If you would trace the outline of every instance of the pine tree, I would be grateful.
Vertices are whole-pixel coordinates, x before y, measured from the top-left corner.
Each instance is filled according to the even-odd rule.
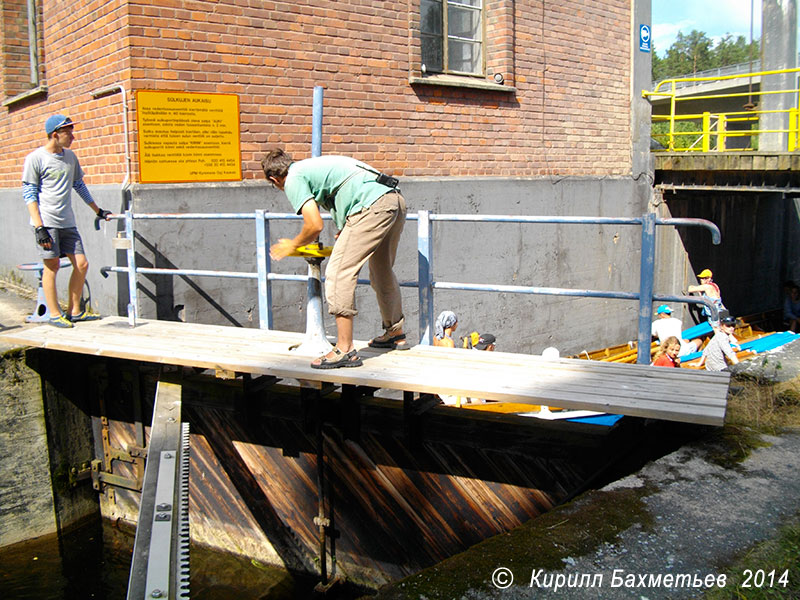
[[[679,32],[674,43],[667,51],[664,58],[659,57],[653,47],[652,64],[652,75],[653,81],[659,81],[667,78],[684,77],[690,77],[697,72],[720,67],[747,62],[758,58],[760,53],[760,43],[758,39],[749,44],[741,34],[734,39],[731,34],[727,34],[715,45],[705,32],[693,30],[687,35]]]

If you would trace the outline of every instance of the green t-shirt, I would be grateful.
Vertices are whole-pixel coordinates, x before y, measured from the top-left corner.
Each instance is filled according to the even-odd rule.
[[[292,206],[298,215],[306,201],[312,199],[321,207],[329,211],[338,230],[344,229],[347,216],[357,213],[370,206],[379,198],[393,189],[376,182],[377,172],[366,164],[346,156],[327,155],[303,160],[291,164],[284,185],[284,190]]]

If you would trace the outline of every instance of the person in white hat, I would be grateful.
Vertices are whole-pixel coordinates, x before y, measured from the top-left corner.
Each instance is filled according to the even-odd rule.
[[[72,328],[74,322],[93,320],[99,317],[86,311],[80,303],[88,266],[72,207],[71,193],[74,189],[98,217],[107,220],[111,213],[98,207],[83,180],[83,173],[76,155],[69,149],[74,139],[74,122],[68,117],[58,114],[49,117],[44,124],[48,143],[29,154],[25,160],[23,171],[23,196],[28,209],[38,248],[43,262],[42,285],[48,309],[51,315],[49,323],[55,327]],[[62,314],[57,295],[56,278],[61,256],[66,256],[73,265],[68,287],[68,304],[66,314]]]

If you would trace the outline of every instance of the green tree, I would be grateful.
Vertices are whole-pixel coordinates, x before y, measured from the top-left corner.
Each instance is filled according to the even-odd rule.
[[[755,40],[749,44],[741,34],[735,38],[730,34],[726,34],[715,46],[706,33],[693,30],[687,35],[679,32],[675,41],[667,51],[664,58],[659,57],[653,47],[652,64],[652,75],[653,81],[659,81],[663,79],[685,76],[689,76],[700,71],[741,63],[745,63],[752,59],[758,59],[760,52],[760,40]]]
[[[712,40],[703,32],[693,30],[687,35],[679,32],[675,41],[668,51],[665,60],[665,69],[670,73],[689,75],[712,67]]]
[[[713,49],[712,54],[713,67],[720,67],[747,62],[751,60],[755,60],[759,58],[760,50],[759,44],[754,40],[750,45],[743,36],[739,35],[734,40],[732,34],[726,34],[717,44]]]
[[[664,60],[658,54],[654,44],[651,49],[651,77],[653,81],[659,81],[667,77],[665,69]]]

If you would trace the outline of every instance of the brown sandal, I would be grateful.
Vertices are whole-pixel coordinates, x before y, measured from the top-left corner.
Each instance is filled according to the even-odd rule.
[[[328,355],[322,356],[311,363],[310,366],[315,369],[333,369],[343,367],[354,367],[361,366],[363,363],[356,350],[354,349],[347,353],[344,353],[335,346],[331,352],[335,358],[328,358]]]

